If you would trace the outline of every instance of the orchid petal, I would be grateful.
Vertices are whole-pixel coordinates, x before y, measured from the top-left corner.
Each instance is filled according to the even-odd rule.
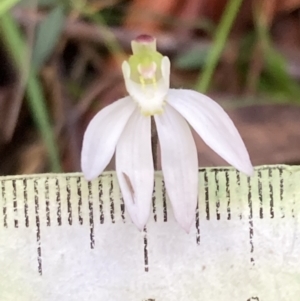
[[[129,120],[121,136],[116,149],[116,167],[117,175],[126,207],[131,218],[135,225],[141,230],[143,229],[149,217],[154,183],[154,172],[151,142],[151,119],[140,114],[138,107]]]
[[[129,118],[134,111],[135,105],[130,97],[125,97],[106,107],[96,114],[89,124],[84,135],[81,157],[81,167],[84,175],[87,180],[92,180],[101,174],[113,156],[117,142]]]
[[[196,146],[192,136],[190,128],[184,118],[173,108],[167,104],[165,108],[165,112],[161,115],[156,115],[154,116],[157,128],[161,151],[162,170],[166,187],[174,212],[175,217],[179,224],[188,232],[190,229],[195,217],[195,212],[197,204],[198,182],[198,163]]]
[[[221,106],[207,96],[191,90],[182,90],[170,89],[168,95],[167,102],[181,114],[190,124],[207,145],[215,151],[219,155],[229,163],[249,176],[253,174],[253,167],[250,160],[248,152],[242,139],[232,121],[225,111],[223,110]]]

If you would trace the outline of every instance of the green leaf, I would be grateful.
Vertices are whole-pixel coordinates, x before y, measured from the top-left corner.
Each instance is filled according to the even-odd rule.
[[[19,5],[26,8],[30,8],[38,6],[38,7],[43,8],[54,8],[56,5],[61,4],[62,0],[38,0],[37,2],[30,0],[20,0]]]
[[[39,0],[38,3],[39,6],[53,6],[58,3],[58,0]]]
[[[300,88],[298,83],[293,79],[289,75],[287,71],[287,65],[286,61],[283,56],[271,46],[267,49],[265,53],[265,72],[270,84],[271,84],[273,92],[284,94],[283,95],[297,99],[300,93]]]
[[[41,68],[45,61],[48,59],[56,45],[61,34],[64,24],[65,17],[64,15],[64,11],[62,6],[58,6],[52,10],[47,17],[39,26],[37,31],[37,35],[36,42],[34,46],[32,58],[32,62],[35,69],[37,72]]]
[[[191,70],[197,70],[200,68],[204,67],[205,63],[207,59],[210,48],[210,45],[206,44],[205,45],[201,45],[201,47],[198,46],[193,48],[178,56],[175,60],[175,65],[177,68]]]
[[[52,171],[57,172],[61,171],[59,153],[55,138],[55,134],[52,128],[41,83],[33,70],[31,70],[28,74],[27,91],[28,100],[32,115],[39,130],[42,138],[48,151]],[[25,40],[21,32],[12,16],[9,13],[4,15],[0,19],[0,27],[4,44],[15,63],[16,66],[20,74],[28,73],[24,70],[24,52],[26,51]]]
[[[21,0],[2,0],[0,4],[0,16],[5,13],[10,9]]]
[[[206,61],[205,67],[202,73],[198,78],[195,89],[203,93],[207,92],[211,82],[213,75],[221,56],[222,52],[225,47],[227,40],[229,34],[234,21],[239,13],[239,9],[243,1],[244,0],[229,0],[223,13],[220,21],[215,33],[214,42],[210,52]]]

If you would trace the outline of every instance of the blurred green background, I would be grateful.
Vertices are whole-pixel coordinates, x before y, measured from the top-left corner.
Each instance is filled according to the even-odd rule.
[[[290,164],[300,164],[300,0],[292,0],[129,0],[125,1],[115,0],[0,0],[0,7],[0,156],[0,175],[65,171],[80,171],[80,155],[83,133],[90,119],[102,108],[126,94],[121,72],[121,64],[130,54],[130,43],[137,35],[146,33],[156,36],[159,51],[170,57],[172,65],[171,86],[190,88],[206,93],[221,104],[232,118],[244,139],[254,165],[283,163]],[[200,166],[216,166],[226,164],[206,147],[201,140],[197,138]]]

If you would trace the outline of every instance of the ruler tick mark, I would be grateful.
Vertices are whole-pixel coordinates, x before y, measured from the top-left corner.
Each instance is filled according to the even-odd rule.
[[[56,190],[56,196],[57,212],[57,222],[60,227],[62,223],[61,212],[61,200],[60,191],[60,187],[58,179],[57,178],[55,182]]]
[[[115,223],[115,215],[114,217],[115,213],[114,202],[113,191],[114,187],[113,182],[113,178],[111,175],[110,180],[110,185],[109,194],[110,206],[110,210],[111,222],[114,223]]]
[[[196,232],[196,241],[197,245],[200,245],[200,226],[199,211],[199,204],[197,201],[196,214],[195,220]]]
[[[5,182],[2,182],[2,192],[3,206],[2,210],[3,214],[3,224],[5,228],[8,228],[7,219],[7,203],[5,189]]]
[[[206,216],[206,220],[209,220],[210,219],[209,204],[209,192],[208,177],[206,169],[204,172],[204,179],[205,195],[205,206]]]
[[[121,212],[121,217],[124,224],[126,222],[125,217],[125,206],[123,197],[120,197],[120,202],[121,202],[120,206]]]
[[[72,212],[71,195],[70,178],[71,177],[66,177],[66,183],[67,199],[67,206],[68,218],[68,222],[71,227],[72,224]]]
[[[251,255],[250,260],[250,262],[254,265],[255,265],[255,261],[253,256],[254,250],[253,236],[254,236],[253,217],[252,199],[252,195],[251,191],[252,187],[251,186],[251,182],[250,177],[247,178],[248,188],[248,198],[249,216],[249,232],[250,250]]]
[[[99,204],[100,220],[100,224],[103,224],[104,222],[103,204],[103,188],[102,179],[100,178],[98,186],[99,194]]]
[[[260,219],[263,219],[263,199],[262,194],[263,196],[262,188],[262,184],[261,180],[262,178],[262,174],[260,170],[258,172],[258,193],[260,206],[259,211],[259,215]]]
[[[17,217],[18,211],[17,199],[17,195],[16,180],[12,180],[12,184],[13,200],[13,209],[15,218],[14,219],[14,227],[17,228],[18,228],[18,221]]]
[[[218,172],[219,171],[215,170],[215,177],[216,189],[215,193],[216,199],[216,214],[217,220],[220,220],[220,201],[218,196],[219,194],[219,187],[220,189],[219,185]]]
[[[283,172],[282,168],[279,169],[280,181],[280,204],[281,218],[284,218],[285,216],[283,200],[284,187],[284,183]]]
[[[145,272],[148,272],[149,270],[149,266],[148,249],[148,245],[147,230],[146,225],[143,230],[144,234],[143,240],[144,242],[144,268]]]
[[[50,227],[51,225],[50,210],[50,206],[49,189],[49,180],[50,179],[46,178],[45,183],[45,197],[46,213],[46,223],[47,227]]]
[[[241,221],[243,215],[242,212],[242,201],[240,196],[238,196],[239,212],[238,217],[239,215],[239,217]],[[236,179],[238,190],[239,194],[240,192],[240,188],[241,190],[240,184],[241,186],[240,177],[240,173],[237,169],[236,171]]]
[[[272,169],[270,169],[268,170],[269,182],[269,189],[270,205],[270,217],[273,218],[274,218],[274,208],[273,191],[273,187],[271,182],[272,178]]]
[[[25,179],[23,179],[23,189],[24,205],[24,209],[25,225],[27,227],[29,227],[29,223],[28,208],[29,210],[28,206],[28,202],[27,187],[27,180]]]
[[[90,181],[88,183],[88,199],[89,213],[89,217],[90,235],[90,248],[93,249],[94,249],[95,244],[94,235],[94,223],[93,208],[93,204],[92,189],[92,185]]]
[[[167,208],[166,193],[166,189],[164,180],[162,180],[162,193],[163,209],[163,221],[166,222],[167,222]]]
[[[226,190],[227,206],[227,220],[230,220],[231,218],[230,200],[230,186],[229,175],[228,171],[225,171],[226,185]]]
[[[156,206],[156,197],[155,195],[156,191],[155,180],[154,182],[153,191],[152,200],[153,216],[155,222],[157,222]]]
[[[81,179],[79,176],[77,179],[77,188],[78,204],[78,214],[79,224],[81,225],[83,224],[82,209],[82,202],[81,185]]]
[[[34,195],[35,209],[36,227],[36,233],[37,251],[38,270],[38,271],[41,276],[42,274],[42,260],[41,241],[40,220],[39,213],[39,204],[38,191],[38,187],[37,189],[38,184],[37,180],[34,180]]]

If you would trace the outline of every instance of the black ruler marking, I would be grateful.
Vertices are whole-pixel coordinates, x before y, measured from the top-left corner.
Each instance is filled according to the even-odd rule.
[[[152,199],[153,216],[155,222],[157,222],[156,206],[156,195],[155,197],[156,191],[156,184],[154,180],[153,192]]]
[[[254,244],[253,240],[254,234],[253,213],[252,202],[252,195],[251,191],[252,187],[251,186],[251,182],[250,177],[247,178],[248,188],[248,198],[249,216],[248,218],[249,222],[249,232],[250,250],[250,254],[251,254],[250,258],[250,262],[254,265],[255,265],[254,254]]]
[[[282,168],[279,168],[280,184],[280,204],[281,218],[284,218],[285,217],[284,206],[283,202],[284,202],[283,198],[284,190],[284,185],[283,172]]]
[[[269,180],[269,189],[270,205],[270,217],[273,218],[274,218],[274,206],[273,191],[273,187],[271,182],[272,178],[272,171],[270,168],[268,172]]]
[[[47,227],[50,227],[51,225],[50,208],[50,201],[49,192],[50,194],[49,187],[49,178],[46,178],[45,181],[45,197],[46,213],[46,223]]]
[[[18,228],[18,221],[17,216],[18,212],[17,195],[17,193],[16,180],[12,180],[12,188],[13,192],[12,190],[13,196],[13,203],[14,219],[14,227],[17,228]]]
[[[23,189],[24,205],[24,211],[25,225],[28,229],[29,225],[29,217],[28,213],[29,209],[28,202],[27,185],[27,180],[25,179],[23,179]]]
[[[81,225],[83,224],[82,209],[82,201],[81,184],[81,179],[79,176],[77,179],[77,188],[78,204],[78,214],[79,224]]]
[[[124,224],[126,222],[125,215],[125,205],[123,197],[121,195],[120,199],[121,205],[120,203],[121,213],[121,217]]]
[[[56,196],[57,212],[57,222],[60,227],[62,225],[61,208],[61,199],[60,190],[60,186],[58,178],[57,177],[55,181],[56,191]]]
[[[195,219],[196,235],[196,241],[197,245],[200,245],[200,224],[199,209],[199,203],[197,198],[197,202],[196,213]]]
[[[206,170],[204,172],[204,180],[205,196],[205,203],[206,219],[208,220],[210,219],[209,202],[209,191],[208,180],[208,176]]]
[[[7,217],[7,203],[5,189],[5,182],[2,182],[2,189],[1,187],[2,192],[3,208],[2,207],[3,219],[3,226],[6,228],[8,228]]]
[[[110,179],[110,187],[109,192],[110,208],[110,212],[111,222],[114,223],[115,223],[115,209],[113,193],[114,186],[113,183],[113,177],[111,174]]]
[[[163,209],[163,221],[166,222],[167,222],[167,206],[166,193],[166,189],[164,180],[162,180],[162,193]]]
[[[89,219],[90,237],[90,248],[93,249],[94,249],[95,244],[94,231],[94,221],[93,204],[92,186],[92,185],[90,181],[88,183],[88,199],[89,215]]]
[[[100,224],[103,224],[104,223],[104,219],[103,204],[103,187],[102,180],[100,177],[98,186],[99,192],[99,204],[100,220]]]
[[[39,207],[38,188],[38,183],[36,179],[34,181],[34,193],[35,211],[36,229],[36,235],[37,249],[37,253],[38,271],[41,276],[42,274],[42,259],[41,240],[40,219],[39,212]]]
[[[230,186],[229,175],[228,171],[225,171],[226,185],[226,190],[227,206],[227,220],[230,220],[231,218],[230,200]]]
[[[66,177],[66,183],[67,199],[67,207],[68,217],[68,221],[69,225],[72,225],[72,210],[71,195],[70,178],[71,177]]]
[[[241,186],[240,177],[240,173],[237,169],[236,172],[236,180],[238,188],[238,194],[239,210],[239,217],[241,221],[242,218],[242,201],[240,195],[240,184]]]
[[[143,230],[144,234],[143,238],[144,246],[144,268],[145,272],[148,272],[149,270],[149,266],[148,249],[148,243],[147,230],[146,225]]]
[[[264,216],[263,209],[263,199],[262,184],[261,180],[262,178],[262,174],[260,170],[258,172],[258,193],[260,206],[259,211],[259,215],[260,219],[263,219],[263,214]]]
[[[220,208],[219,191],[220,187],[219,185],[218,172],[216,169],[214,173],[215,177],[216,189],[215,193],[216,201],[216,214],[217,220],[220,220]]]

